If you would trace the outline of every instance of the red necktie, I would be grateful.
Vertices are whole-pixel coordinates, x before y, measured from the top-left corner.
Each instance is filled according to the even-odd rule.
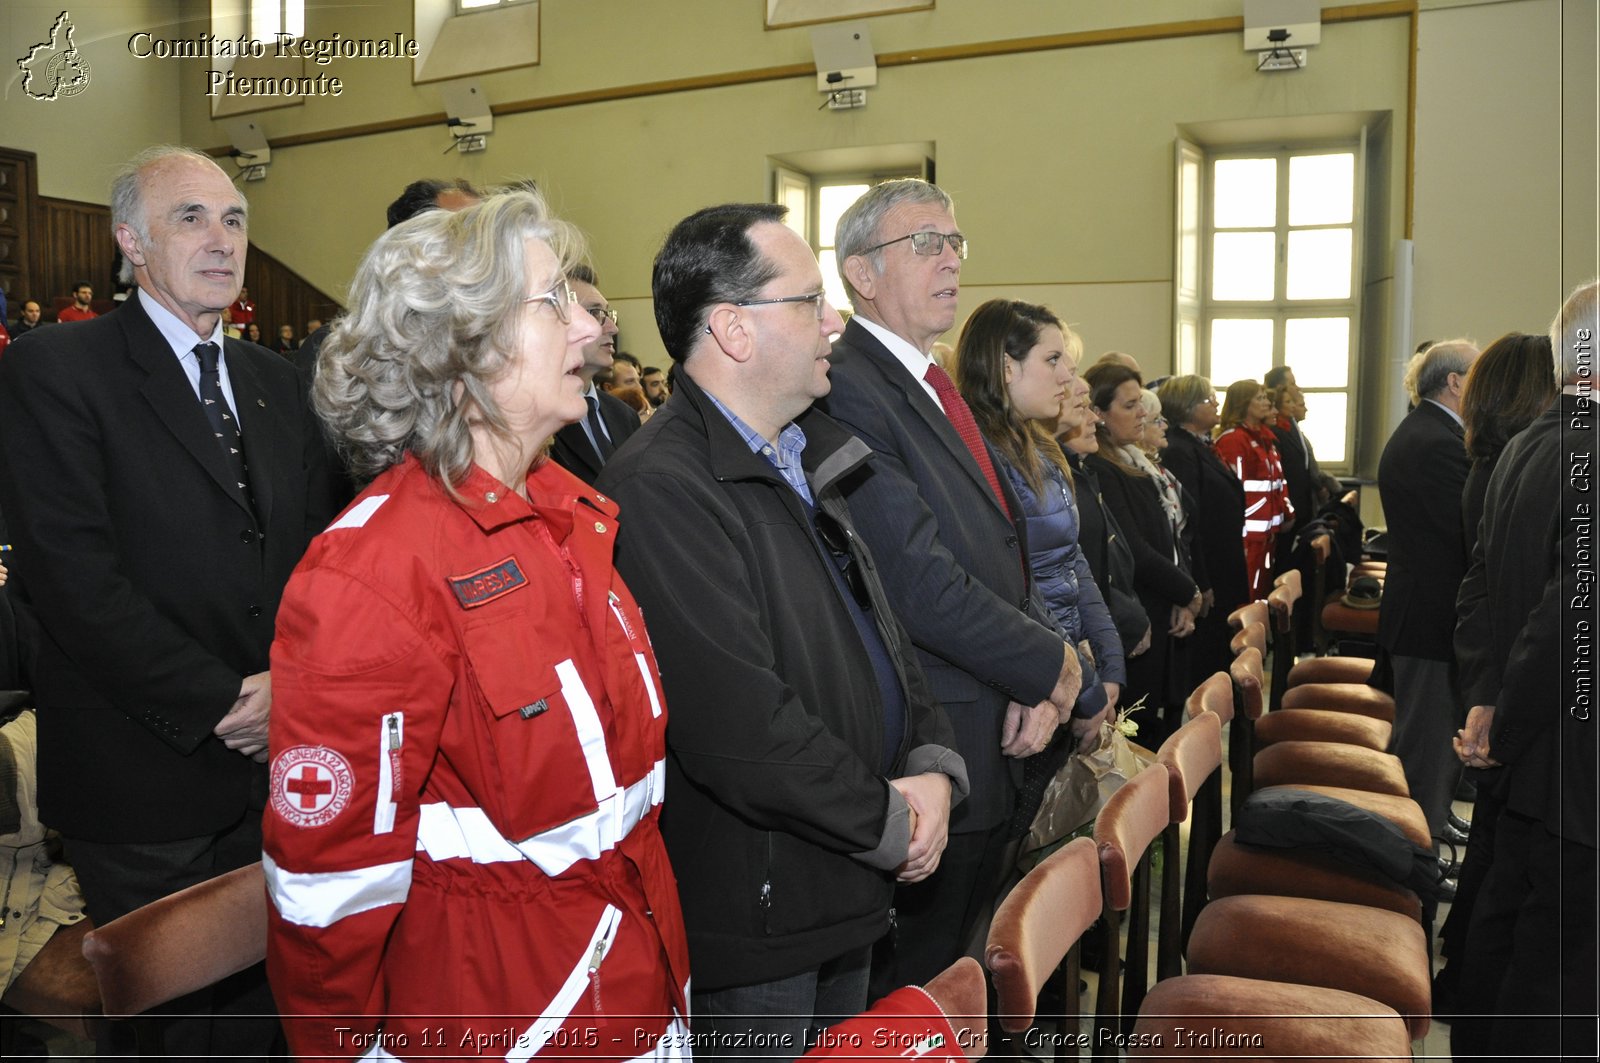
[[[970,408],[962,397],[949,376],[939,365],[930,362],[924,378],[934,389],[951,423],[983,474],[1008,521],[1013,519],[997,477],[996,472]]]

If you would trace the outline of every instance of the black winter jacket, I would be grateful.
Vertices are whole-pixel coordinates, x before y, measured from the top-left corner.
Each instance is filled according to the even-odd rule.
[[[812,527],[803,502],[768,461],[754,453],[693,381],[682,375],[672,397],[608,462],[596,485],[621,504],[617,565],[640,604],[658,660],[669,711],[667,788],[662,827],[680,886],[696,989],[709,990],[785,978],[870,943],[887,931],[894,886],[891,869],[904,858],[904,800],[879,770],[885,761],[883,705],[872,666],[831,569],[834,562]],[[948,719],[932,698],[905,631],[889,610],[870,554],[855,533],[840,481],[872,457],[866,445],[815,409],[797,420],[808,438],[803,461],[820,518],[837,523],[872,604],[871,615],[900,677],[907,707],[905,739],[893,755],[889,779],[933,770],[951,776],[953,802],[966,794],[967,780]]]

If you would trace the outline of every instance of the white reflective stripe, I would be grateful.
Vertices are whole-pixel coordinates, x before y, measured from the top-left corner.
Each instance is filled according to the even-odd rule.
[[[269,895],[282,918],[297,925],[325,928],[348,916],[387,905],[405,903],[412,879],[412,859],[338,872],[296,873],[282,869],[267,855],[263,853],[263,866]]]
[[[610,763],[602,725],[596,708],[572,660],[568,659],[557,664],[556,671],[561,683],[563,697],[570,711],[590,775],[595,799],[603,805],[607,800],[614,800],[618,789]]]
[[[390,496],[386,494],[368,497],[353,507],[337,520],[328,526],[326,532],[343,528],[361,528],[369,520]]]
[[[634,657],[648,694],[653,718],[659,718],[662,714],[662,706],[644,654],[640,652],[635,652]]]
[[[358,1062],[365,1061],[400,1060],[400,1058],[389,1053],[383,1048],[381,1044],[375,1044],[368,1051],[358,1058]]]
[[[381,717],[378,759],[379,771],[378,789],[374,818],[374,835],[393,832],[398,804],[394,795],[393,768],[403,746],[403,713],[395,712]]]
[[[595,971],[613,942],[620,926],[622,911],[608,903],[586,949],[540,1017],[516,1039],[513,1049],[503,1057],[510,1063],[524,1063],[543,1049],[571,1013]]]
[[[1266,503],[1266,499],[1258,499],[1256,502],[1248,506],[1245,511],[1246,517],[1263,507]]]
[[[1274,489],[1279,485],[1279,481],[1271,480],[1243,480],[1243,486],[1246,491],[1266,492]]]
[[[1244,523],[1244,531],[1247,533],[1252,532],[1269,531],[1274,525],[1274,521],[1262,520],[1246,520]]]
[[[648,774],[621,792],[621,801],[608,801],[595,811],[517,843],[510,842],[500,834],[480,807],[454,808],[441,802],[420,805],[417,848],[435,861],[464,858],[476,863],[512,862],[527,859],[551,876],[563,873],[579,860],[594,860],[628,834],[663,797],[665,773],[665,760],[658,760]]]

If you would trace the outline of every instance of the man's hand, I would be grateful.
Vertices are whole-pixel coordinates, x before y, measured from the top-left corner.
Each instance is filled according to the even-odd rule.
[[[912,812],[911,821],[912,835],[907,858],[897,871],[897,880],[904,883],[918,882],[932,874],[937,868],[947,843],[951,793],[950,778],[940,773],[930,772],[889,781],[904,796]]]
[[[1076,751],[1080,753],[1091,753],[1100,745],[1102,724],[1115,713],[1114,701],[1099,713],[1089,718],[1074,718],[1070,724],[1070,732],[1076,740]]]
[[[1120,684],[1113,682],[1105,682],[1102,684],[1107,696],[1107,708],[1114,712],[1118,703],[1120,696]]]
[[[1082,685],[1082,670],[1076,649],[1071,643],[1063,643],[1063,662],[1056,685],[1048,697],[1049,703],[1054,705],[1060,722],[1066,722],[1071,716]]]
[[[1061,722],[1061,717],[1054,703],[1048,700],[1031,707],[1012,702],[1008,706],[1004,721],[1001,742],[1002,753],[1012,757],[1027,757],[1042,751],[1047,747],[1056,729]]]
[[[1176,638],[1186,637],[1194,631],[1195,612],[1184,606],[1173,606],[1171,612],[1171,625],[1169,629],[1169,634]]]
[[[1502,765],[1490,756],[1489,735],[1493,722],[1495,708],[1491,705],[1481,705],[1471,708],[1464,728],[1458,731],[1452,743],[1457,756],[1465,766],[1475,768],[1494,768]]]
[[[271,696],[270,672],[261,672],[245,677],[242,682],[239,695],[229,712],[214,726],[214,732],[224,743],[226,747],[259,762],[267,761],[268,736]]]

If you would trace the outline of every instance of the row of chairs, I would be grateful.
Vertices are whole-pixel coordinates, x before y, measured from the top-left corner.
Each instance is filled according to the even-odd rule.
[[[1425,819],[1409,795],[1397,760],[1384,751],[1395,711],[1391,698],[1365,685],[1358,668],[1324,658],[1295,663],[1292,616],[1301,591],[1299,573],[1282,576],[1269,597],[1236,611],[1233,666],[1201,683],[1187,702],[1187,721],[1159,750],[1157,760],[1109,799],[1095,822],[1094,836],[1073,841],[1029,873],[996,912],[985,955],[996,993],[998,1026],[1014,1035],[1025,1031],[1060,1057],[1075,1057],[1087,1046],[1095,1059],[1143,1056],[1353,1057],[1408,1059],[1412,1040],[1425,1036],[1432,1015],[1429,960],[1418,895],[1389,879],[1320,854],[1249,848],[1222,831],[1222,731],[1227,730],[1234,814],[1251,791],[1277,786],[1335,796],[1395,822],[1418,846],[1429,844]],[[1089,1030],[1080,1034],[1079,966],[1080,939],[1099,917],[1104,938],[1097,996]],[[1152,851],[1159,838],[1163,854],[1154,987],[1149,986],[1147,952]],[[1058,985],[1045,999],[1066,1001],[1049,1036],[1037,1028],[1036,1000],[1050,978]],[[1190,821],[1186,863],[1180,873],[1179,823]],[[1119,949],[1119,924],[1126,912],[1128,949]],[[1270,654],[1273,676],[1270,687],[1263,672]]]

